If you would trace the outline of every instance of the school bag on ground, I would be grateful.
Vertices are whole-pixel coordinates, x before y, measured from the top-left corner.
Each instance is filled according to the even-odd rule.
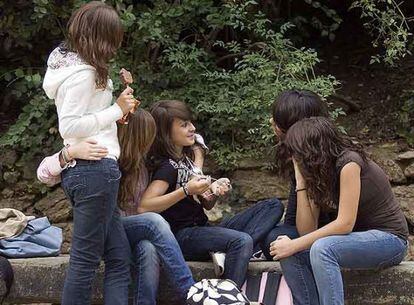
[[[265,305],[293,305],[293,299],[289,288],[282,274],[275,272],[264,272],[257,275],[248,275],[246,281],[240,290],[246,295],[249,300],[261,303]]]
[[[203,279],[192,286],[189,291],[187,297],[187,304],[190,305],[259,305],[260,303],[255,302],[251,302],[246,296],[237,286],[233,281],[226,279]]]

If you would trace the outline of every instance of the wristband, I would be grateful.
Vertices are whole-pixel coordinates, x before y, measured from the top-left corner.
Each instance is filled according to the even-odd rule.
[[[296,194],[297,193],[301,191],[305,191],[308,189],[306,188],[303,188],[299,189],[295,189]]]
[[[67,164],[71,161],[68,160],[67,154],[66,147],[63,147],[61,151],[61,153],[64,163]]]
[[[182,187],[184,192],[186,196],[189,196],[190,195],[189,192],[187,184],[184,184]]]

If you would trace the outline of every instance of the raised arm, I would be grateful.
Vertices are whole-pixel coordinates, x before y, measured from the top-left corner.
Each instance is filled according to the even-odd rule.
[[[291,241],[288,237],[282,237],[271,244],[271,254],[278,259],[290,256],[300,251],[310,248],[315,241],[326,236],[346,234],[351,233],[356,221],[360,195],[361,187],[361,181],[360,176],[361,168],[356,162],[350,162],[343,167],[340,173],[340,191],[338,215],[336,219],[330,223],[312,232]]]
[[[119,119],[133,107],[134,103],[132,94],[133,90],[129,87],[122,92],[116,103],[109,107],[93,114],[87,114],[87,110],[90,105],[92,99],[96,92],[95,85],[95,77],[92,71],[86,70],[78,73],[73,76],[61,90],[65,90],[64,99],[59,114],[59,131],[63,139],[72,138],[90,137],[102,129]]]
[[[320,210],[318,206],[317,206],[308,198],[305,180],[302,175],[300,171],[299,167],[295,159],[292,159],[294,166],[295,175],[296,183],[296,190],[295,188],[297,204],[296,215],[296,225],[299,235],[304,235],[313,231],[317,229],[318,225],[318,221]]]

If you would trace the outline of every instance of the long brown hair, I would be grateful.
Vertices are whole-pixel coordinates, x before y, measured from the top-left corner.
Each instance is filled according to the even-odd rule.
[[[140,108],[134,113],[129,114],[129,121],[127,125],[119,124],[118,127],[118,137],[120,142],[121,150],[119,161],[120,169],[122,173],[120,184],[118,199],[120,207],[124,210],[133,202],[141,172],[145,169],[145,156],[149,150],[154,140],[156,133],[156,125],[154,120],[149,112]]]
[[[286,90],[281,93],[273,103],[271,110],[273,121],[283,134],[280,138],[275,151],[275,158],[276,168],[280,174],[286,177],[292,174],[293,169],[289,154],[284,143],[284,138],[286,133],[292,125],[300,120],[314,116],[328,116],[326,103],[322,100],[320,96],[313,92],[306,90]]]
[[[354,143],[346,136],[338,131],[334,124],[327,117],[311,117],[299,121],[288,129],[284,142],[291,156],[297,161],[301,172],[306,182],[308,196],[318,205],[325,209],[338,208],[339,190],[339,175],[336,168],[336,161],[345,151],[352,151],[356,152],[366,161],[367,159],[366,154],[360,145]]]
[[[78,53],[81,58],[96,69],[96,84],[98,88],[105,88],[107,84],[109,70],[108,65],[109,60],[115,56],[117,50],[120,46],[123,38],[123,28],[119,17],[114,8],[100,1],[92,1],[82,6],[73,13],[67,25],[68,31],[68,36],[62,48]]]
[[[184,102],[176,100],[163,100],[155,103],[150,107],[151,116],[153,116],[157,126],[157,134],[149,154],[151,156],[151,160],[156,163],[163,158],[170,158],[177,161],[182,156],[178,156],[174,145],[171,141],[171,131],[174,118],[177,118],[186,121],[191,121],[193,117],[191,110]],[[188,147],[184,147],[183,151],[184,155],[192,158],[192,150]]]

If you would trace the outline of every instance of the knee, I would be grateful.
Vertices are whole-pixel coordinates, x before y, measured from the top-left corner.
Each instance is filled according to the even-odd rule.
[[[253,251],[253,241],[252,237],[248,234],[246,233],[240,232],[237,237],[234,238],[232,242],[232,246],[239,249],[240,255],[246,256],[249,257],[252,255]]]
[[[145,218],[148,223],[150,223],[156,228],[161,231],[170,231],[170,227],[168,222],[159,214],[151,212],[147,212],[149,213],[140,214],[144,216],[145,214]]]
[[[329,237],[325,237],[327,238],[322,238],[314,242],[310,249],[310,261],[313,268],[317,268],[317,267],[322,265],[327,262],[332,261],[336,258],[334,258],[334,253],[332,250],[332,244],[330,241]]]
[[[138,262],[145,260],[146,261],[158,261],[158,255],[155,247],[150,241],[146,240],[140,240],[142,241],[138,242],[135,248],[134,255],[135,253],[135,261]]]
[[[265,205],[269,211],[270,210],[274,212],[272,213],[283,213],[284,211],[284,206],[279,199],[275,198],[273,198],[265,201]]]

